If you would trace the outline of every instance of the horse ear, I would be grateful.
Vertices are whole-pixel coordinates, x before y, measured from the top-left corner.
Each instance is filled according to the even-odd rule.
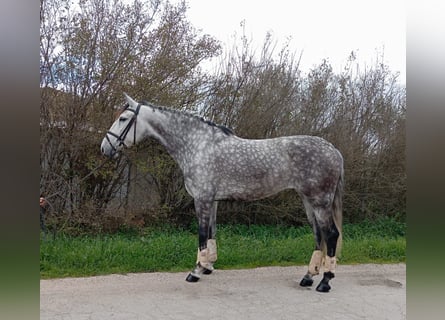
[[[130,107],[135,108],[137,107],[138,103],[134,100],[127,94],[124,91],[124,95],[127,101],[130,106]]]

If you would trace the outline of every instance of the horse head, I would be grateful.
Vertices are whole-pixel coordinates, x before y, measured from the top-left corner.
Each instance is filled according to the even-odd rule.
[[[137,118],[141,105],[139,104],[129,96],[124,93],[127,103],[122,109],[106,134],[101,144],[101,152],[105,155],[111,158],[116,158],[118,155],[120,150],[125,147],[130,147],[138,142],[138,137],[136,128]]]

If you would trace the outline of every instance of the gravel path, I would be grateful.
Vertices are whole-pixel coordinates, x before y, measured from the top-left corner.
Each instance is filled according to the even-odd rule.
[[[354,319],[391,320],[406,319],[406,264],[391,264],[381,265],[367,264],[365,265],[338,265],[335,279],[330,282],[332,288],[329,293],[319,293],[314,290],[322,276],[316,277],[313,288],[302,288],[297,284],[305,272],[307,267],[271,267],[241,270],[217,270],[211,275],[205,276],[197,283],[188,283],[184,280],[188,273],[150,273],[47,280],[40,280],[40,319],[63,320],[68,319],[121,320],[146,319],[188,319],[192,320],[245,319],[259,320],[284,319],[318,319],[341,320]]]

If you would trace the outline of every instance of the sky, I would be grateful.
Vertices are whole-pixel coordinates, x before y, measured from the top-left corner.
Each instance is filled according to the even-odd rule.
[[[188,7],[187,16],[194,27],[220,40],[224,46],[230,47],[233,42],[234,32],[241,36],[242,30],[240,23],[245,20],[245,35],[252,40],[253,47],[260,50],[267,32],[271,32],[274,40],[278,41],[277,53],[286,39],[290,38],[290,47],[297,57],[301,54],[300,71],[307,72],[327,58],[336,72],[340,72],[344,67],[351,52],[354,51],[362,69],[374,66],[377,58],[383,56],[383,62],[388,65],[391,71],[400,73],[399,82],[406,83],[406,14],[405,1],[400,0],[269,0],[186,0]],[[170,0],[174,3],[181,0]]]

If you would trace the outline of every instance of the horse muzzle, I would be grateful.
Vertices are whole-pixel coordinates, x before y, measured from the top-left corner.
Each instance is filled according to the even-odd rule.
[[[119,156],[119,152],[118,148],[114,147],[109,140],[109,139],[104,138],[101,144],[101,148],[100,148],[103,155],[104,155],[111,159],[115,159]]]

